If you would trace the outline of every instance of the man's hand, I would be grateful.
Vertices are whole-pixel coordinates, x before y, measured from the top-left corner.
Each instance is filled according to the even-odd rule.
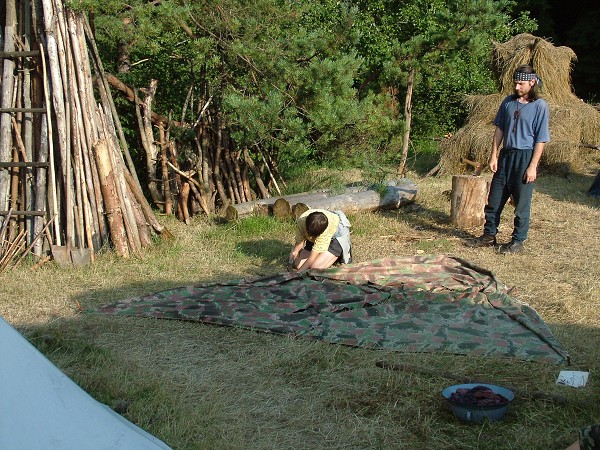
[[[298,253],[295,253],[292,251],[289,256],[288,261],[288,262],[290,265],[293,264],[298,255]]]
[[[537,167],[535,167],[529,166],[525,172],[524,177],[523,175],[523,180],[525,183],[529,183],[534,182],[537,176]]]
[[[289,256],[288,261],[289,264],[293,264],[295,260],[296,260],[304,246],[304,242],[300,242],[298,243],[297,243],[293,246]]]

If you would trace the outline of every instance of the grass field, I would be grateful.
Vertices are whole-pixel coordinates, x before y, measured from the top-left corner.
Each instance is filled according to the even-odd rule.
[[[50,262],[32,272],[26,263],[0,276],[0,315],[23,333],[52,361],[94,397],[110,406],[119,406],[127,418],[178,449],[563,449],[575,440],[578,427],[600,422],[600,201],[585,195],[594,177],[590,174],[575,174],[569,179],[546,174],[538,178],[526,254],[503,256],[490,249],[469,249],[462,242],[482,230],[457,230],[449,225],[451,178],[412,178],[420,188],[417,203],[395,211],[351,215],[355,262],[396,255],[443,254],[458,256],[490,270],[513,290],[511,295],[535,308],[573,359],[572,368],[591,372],[587,387],[578,389],[555,385],[561,367],[515,360],[432,354],[408,354],[368,350],[300,340],[239,329],[175,321],[83,315],[78,311],[125,298],[189,284],[284,272],[293,234],[293,225],[268,218],[252,218],[223,225],[198,216],[189,227],[168,217],[160,219],[177,238],[151,246],[142,259],[123,260],[105,251],[90,268],[62,269]],[[504,421],[479,425],[462,425],[452,415],[441,398],[441,389],[455,383],[443,377],[443,372],[567,397],[566,404],[517,396]],[[380,359],[390,363],[407,363],[438,372],[439,376],[407,371],[391,371],[375,366]],[[512,209],[507,207],[499,235],[501,241],[509,241],[512,228]]]

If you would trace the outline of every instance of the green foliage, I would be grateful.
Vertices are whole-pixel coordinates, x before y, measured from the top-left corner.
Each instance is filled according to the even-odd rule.
[[[308,162],[355,166],[384,166],[394,162],[401,147],[400,137],[404,130],[403,108],[407,70],[413,66],[418,69],[413,100],[412,139],[444,134],[457,128],[465,117],[462,101],[465,93],[489,93],[496,88],[487,62],[492,40],[504,40],[514,33],[533,30],[536,26],[526,13],[512,19],[513,3],[507,0],[366,0],[353,1],[323,0],[308,2],[278,0],[181,2],[148,2],[135,0],[126,4],[113,0],[86,0],[76,3],[80,9],[94,10],[97,40],[109,71],[116,72],[119,53],[127,50],[131,63],[128,71],[119,74],[120,80],[137,87],[145,87],[151,79],[159,80],[154,110],[165,115],[172,111],[174,120],[195,121],[199,112],[210,98],[212,109],[220,115],[238,149],[262,147],[280,164],[282,173]],[[132,107],[122,103],[124,122],[129,129],[137,128]]]
[[[399,90],[397,97],[402,101],[408,69],[413,66],[417,68],[417,76],[413,98],[413,136],[417,138],[427,136],[439,135],[457,128],[465,117],[465,112],[462,106],[463,96],[467,93],[488,93],[494,90],[495,86],[488,63],[492,40],[502,41],[514,34],[534,29],[536,24],[525,15],[514,21],[510,15],[513,2],[484,0],[452,1],[444,0],[376,1],[359,1],[360,17],[356,25],[362,29],[359,53],[364,57],[369,74],[365,74],[369,89],[379,91],[385,86],[396,86]]]

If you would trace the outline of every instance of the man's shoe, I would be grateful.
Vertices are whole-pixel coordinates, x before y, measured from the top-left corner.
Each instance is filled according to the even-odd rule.
[[[524,251],[524,246],[523,242],[519,241],[512,240],[510,243],[501,245],[500,250],[499,250],[501,254],[509,254],[520,253]]]
[[[484,234],[477,238],[467,242],[466,245],[470,247],[475,248],[494,246],[497,244],[496,237],[492,235]]]

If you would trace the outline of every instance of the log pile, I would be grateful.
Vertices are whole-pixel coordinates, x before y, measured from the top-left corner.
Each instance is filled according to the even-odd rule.
[[[135,108],[146,165],[145,173],[152,202],[167,215],[176,214],[179,220],[189,224],[191,216],[197,213],[210,215],[222,212],[233,205],[270,198],[272,194],[281,194],[281,188],[286,186],[279,172],[277,159],[258,143],[251,148],[246,146],[239,148],[223,118],[221,107],[209,94],[207,98],[196,99],[195,104],[183,105],[182,120],[176,121],[170,116],[164,116],[153,111],[152,106],[157,92],[160,88],[159,81],[154,79],[144,88],[129,86],[122,82],[115,75],[106,74],[107,81],[114,89],[132,103]],[[195,100],[189,97],[186,102]],[[190,94],[194,87],[190,86]]]
[[[229,220],[233,220],[254,215],[271,215],[282,220],[299,217],[302,213],[309,209],[341,210],[347,213],[354,213],[362,211],[371,211],[396,209],[415,202],[418,192],[418,187],[414,182],[408,179],[402,179],[396,182],[391,182],[377,190],[358,187],[348,187],[342,194],[333,194],[325,190],[317,192],[296,194],[241,203],[227,206],[225,217]]]
[[[0,244],[9,245],[20,236],[25,236],[35,255],[41,258],[50,248],[85,249],[92,257],[101,247],[113,246],[122,257],[140,253],[141,249],[149,244],[151,233],[169,233],[158,222],[141,192],[103,69],[86,17],[65,7],[61,0],[44,0],[37,2],[22,0],[6,0],[5,17],[0,18],[4,39],[0,55],[2,66],[0,120],[0,224],[6,228],[6,236]],[[44,229],[44,239],[37,238]]]

